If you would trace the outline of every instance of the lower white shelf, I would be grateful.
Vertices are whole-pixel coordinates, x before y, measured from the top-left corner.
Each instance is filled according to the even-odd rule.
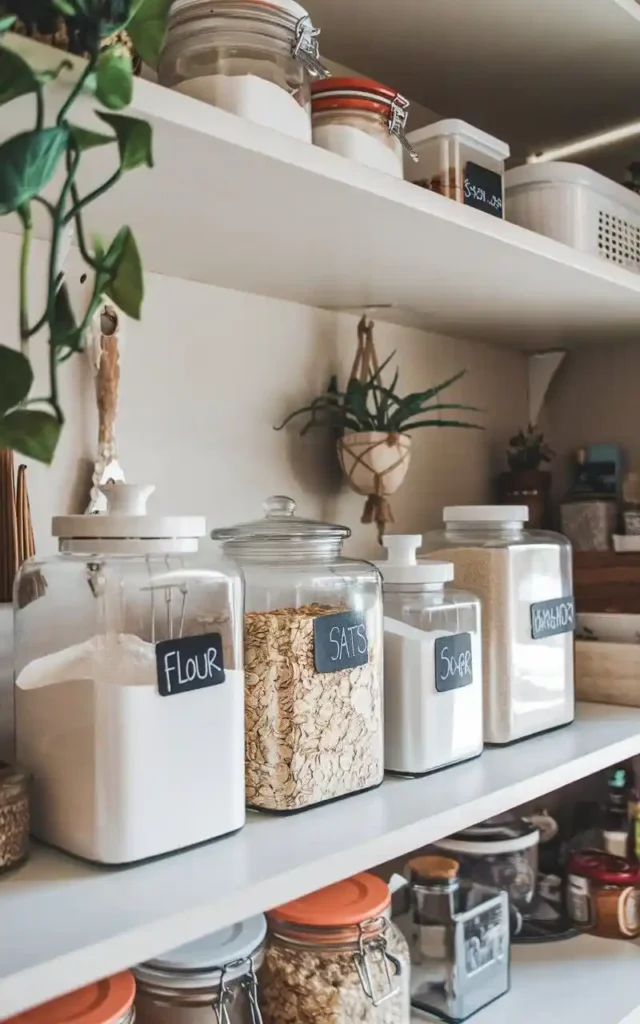
[[[640,946],[631,942],[608,940],[586,935],[566,941],[513,947],[511,989],[509,993],[473,1017],[473,1024],[576,1024],[635,1024],[635,1014],[640,1006]],[[415,1011],[412,1024],[425,1024],[438,1019]]]

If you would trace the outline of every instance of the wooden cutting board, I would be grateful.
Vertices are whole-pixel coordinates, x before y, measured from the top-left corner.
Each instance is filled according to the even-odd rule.
[[[574,592],[578,612],[609,612],[631,614],[640,614],[640,554],[618,554],[614,552],[574,552]]]

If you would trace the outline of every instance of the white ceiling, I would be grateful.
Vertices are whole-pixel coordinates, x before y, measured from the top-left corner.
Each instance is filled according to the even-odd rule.
[[[307,0],[305,5],[322,31],[322,50],[325,55],[391,85],[443,116],[459,116],[509,142],[518,161],[530,151],[640,118],[640,5],[634,0]]]

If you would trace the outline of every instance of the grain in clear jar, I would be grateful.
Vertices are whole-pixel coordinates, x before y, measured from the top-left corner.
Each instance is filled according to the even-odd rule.
[[[26,860],[28,855],[30,822],[29,807],[28,776],[20,767],[0,760],[0,873],[19,866]]]

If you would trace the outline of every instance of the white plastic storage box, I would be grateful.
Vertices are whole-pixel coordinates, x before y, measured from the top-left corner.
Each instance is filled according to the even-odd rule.
[[[418,162],[407,161],[405,172],[408,179],[416,184],[499,217],[504,217],[504,164],[510,153],[509,145],[459,119],[446,119],[414,131],[406,137],[418,155]]]
[[[571,246],[577,250],[595,255],[636,272],[640,272],[640,196],[587,167],[566,162],[550,162],[522,166],[508,171],[505,177],[506,215],[508,220]]]

